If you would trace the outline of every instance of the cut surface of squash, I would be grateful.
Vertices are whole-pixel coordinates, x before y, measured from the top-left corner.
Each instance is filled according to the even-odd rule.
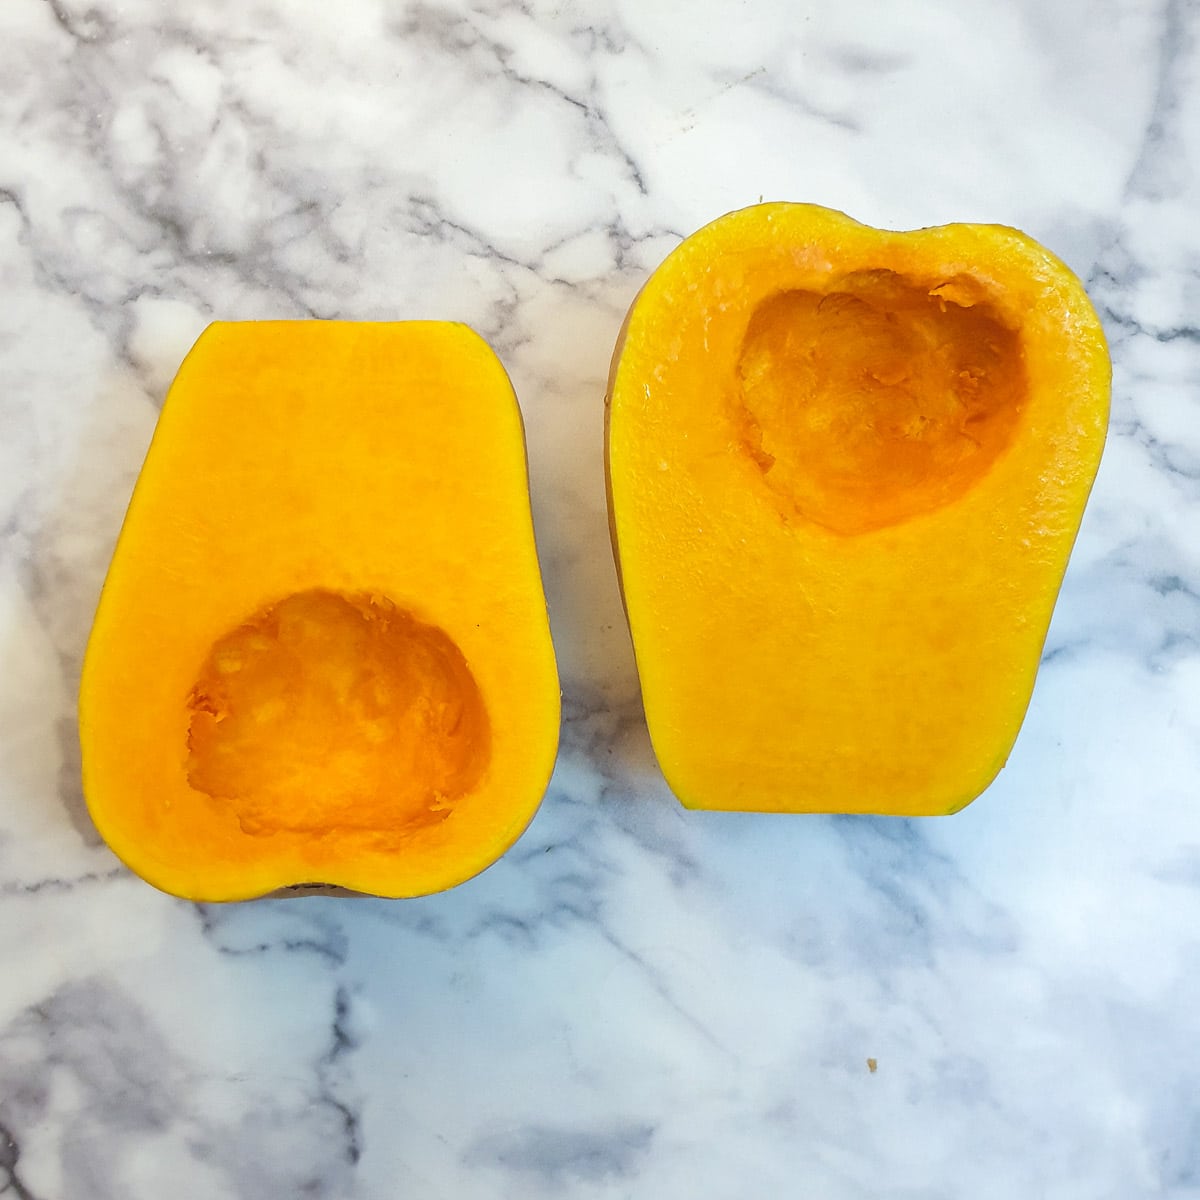
[[[440,629],[421,623],[380,596],[350,597],[312,590],[282,599],[216,642],[189,697],[188,781],[192,788],[231,805],[244,831],[267,834],[284,829],[373,829],[381,832],[438,819],[482,778],[490,756],[488,717],[477,684],[458,647]]]
[[[86,655],[79,706],[85,794],[98,829],[125,862],[159,888],[193,899],[236,899],[315,882],[383,896],[417,895],[451,886],[487,867],[516,839],[541,801],[558,747],[559,690],[533,536],[520,414],[504,370],[488,347],[466,327],[440,322],[359,323],[315,322],[218,323],[207,330],[182,366],[167,398],[115,551]]]
[[[606,443],[610,521],[652,742],[666,778],[685,805],[702,808],[931,814],[959,809],[987,787],[1010,753],[1032,691],[1044,638],[1104,443],[1111,371],[1100,323],[1073,273],[1029,237],[1000,226],[957,225],[907,232],[876,230],[818,205],[764,204],[725,216],[684,241],[649,279],[627,316],[610,371]]]

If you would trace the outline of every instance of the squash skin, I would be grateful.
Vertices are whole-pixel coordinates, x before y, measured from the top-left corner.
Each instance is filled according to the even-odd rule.
[[[1111,373],[1104,334],[1082,287],[1067,267],[1026,236],[1003,226],[958,225],[908,232],[879,231],[819,205],[771,203],[727,214],[684,241],[649,279],[630,308],[614,352],[606,404],[606,465],[610,527],[653,747],[666,780],[685,807],[724,810],[932,815],[958,811],[986,789],[1009,756],[1029,702],[1049,621],[1102,451],[1107,425]],[[782,501],[729,415],[738,400],[747,333],[761,306],[783,293],[836,293],[847,277],[893,272],[926,296],[953,280],[949,295],[981,309],[1017,338],[1013,369],[1025,380],[1010,431],[957,496],[873,527],[867,514],[839,530]],[[800,464],[818,474],[828,466],[808,458]]]
[[[390,897],[426,894],[456,885],[494,863],[523,831],[544,795],[558,747],[560,693],[530,513],[523,424],[511,385],[491,349],[467,327],[445,322],[312,322],[217,323],[193,347],[169,392],[119,536],[85,656],[79,700],[84,793],[94,824],[129,868],[160,889],[194,901],[240,900],[315,882],[348,891]],[[482,697],[488,728],[480,768],[462,776],[465,794],[453,796],[427,821],[389,823],[385,813],[342,828],[345,819],[245,832],[236,805],[191,787],[189,765],[196,715],[188,706],[214,647],[288,597],[341,596],[374,629],[379,611],[399,614],[389,620],[459,652]]]

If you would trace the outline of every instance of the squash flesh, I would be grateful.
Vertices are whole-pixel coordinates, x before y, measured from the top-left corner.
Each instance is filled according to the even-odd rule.
[[[929,291],[885,270],[838,278],[826,292],[787,290],[765,299],[752,314],[738,357],[734,416],[745,447],[788,515],[803,517],[841,533],[857,533],[889,525],[952,501],[974,484],[1011,440],[1026,390],[1017,336],[960,284]]]
[[[1049,619],[1102,447],[1107,417],[1109,366],[1102,332],[1082,289],[1064,266],[1015,230],[956,225],[904,234],[875,230],[817,206],[772,204],[728,215],[686,240],[651,277],[630,311],[610,376],[607,446],[611,524],[652,742],[666,778],[685,805],[708,808],[932,814],[959,809],[986,788],[1009,754],[1030,696]],[[985,437],[959,438],[957,418],[943,416],[933,449],[903,437],[834,429],[848,401],[863,408],[910,379],[913,393],[947,414],[966,409],[928,384],[955,378],[964,355],[970,372],[990,341],[999,352],[986,359]],[[843,328],[819,315],[822,301],[864,278],[884,283],[869,299],[876,315]],[[894,349],[925,320],[941,329],[925,369]],[[835,362],[800,399],[788,394],[813,353]],[[944,338],[943,305],[960,328]],[[962,469],[953,454],[961,440],[970,447]],[[930,411],[900,404],[902,419]]]
[[[233,807],[243,832],[267,835],[286,829],[328,833],[349,828],[396,832],[446,817],[454,802],[479,782],[490,756],[489,722],[478,687],[460,651],[441,630],[425,625],[379,597],[347,597],[315,590],[282,600],[216,642],[189,697],[188,782],[193,789]]]
[[[470,329],[446,323],[261,322],[211,325],[183,364],[166,401],[128,511],[92,628],[81,685],[80,722],[85,797],[98,830],[126,863],[159,888],[193,899],[236,900],[311,881],[378,895],[415,895],[450,887],[487,867],[516,839],[540,803],[558,747],[559,689],[532,529],[521,418],[509,382],[493,353]],[[283,618],[299,627],[256,665],[251,686],[231,698],[238,712],[283,703],[289,719],[212,738],[201,711],[222,659]],[[390,731],[381,757],[366,754],[371,714],[337,705],[328,690],[363,651],[377,660],[360,687],[382,686]],[[436,717],[415,708],[460,703],[473,734],[418,764],[417,729]],[[302,788],[313,740],[344,755]],[[408,792],[387,794],[406,757],[420,777]],[[236,750],[232,764],[214,768],[222,742]],[[288,760],[294,788],[281,800]],[[324,640],[325,652],[295,654]]]

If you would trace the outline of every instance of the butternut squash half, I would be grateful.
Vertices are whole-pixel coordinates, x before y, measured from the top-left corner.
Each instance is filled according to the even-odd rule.
[[[162,890],[200,901],[259,896],[285,886],[318,883],[384,896],[409,896],[445,889],[477,873],[504,853],[530,820],[545,790],[557,748],[560,694],[531,522],[522,421],[509,381],[491,349],[468,328],[450,323],[215,323],[197,341],[171,388],[131,501],[95,617],[81,681],[80,722],[85,797],[100,833],[131,868]]]
[[[652,742],[667,781],[686,806],[715,809],[936,814],[957,811],[984,790],[1007,759],[1030,699],[1045,635],[1105,439],[1111,373],[1103,332],[1083,289],[1069,269],[1026,236],[1005,227],[960,224],[902,233],[872,229],[834,211],[804,204],[765,204],[724,216],[681,244],[651,277],[629,311],[612,363],[606,441],[611,526]]]

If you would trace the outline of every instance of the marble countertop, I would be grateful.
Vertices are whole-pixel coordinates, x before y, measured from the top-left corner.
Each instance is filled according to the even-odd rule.
[[[764,1197],[1094,1200],[1200,1196],[1200,9],[1192,0],[769,1],[493,0],[338,4],[273,0],[7,0],[0,15],[0,1194],[24,1200],[255,1198]],[[1112,341],[1116,384],[1109,444],[1048,639],[1035,696],[1011,762],[991,790],[958,817],[923,821],[688,814],[670,797],[651,758],[607,538],[601,448],[603,379],[622,314],[648,273],[687,231],[760,197],[816,201],[895,229],[972,219],[1020,226],[1064,257],[1088,285]],[[82,651],[114,539],[165,389],[183,353],[212,318],[459,318],[486,335],[510,369],[526,415],[536,522],[565,694],[561,760],[541,813],[507,858],[458,890],[408,903],[320,897],[207,907],[162,896],[119,866],[88,822],[79,791],[74,699]]]

